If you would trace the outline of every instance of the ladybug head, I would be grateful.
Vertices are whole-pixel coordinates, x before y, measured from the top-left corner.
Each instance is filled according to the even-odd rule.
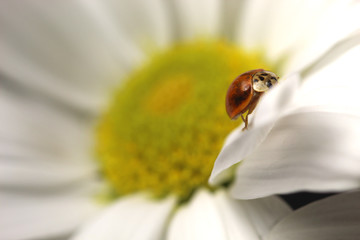
[[[263,71],[256,73],[253,77],[253,89],[257,92],[264,92],[268,90],[273,86],[277,84],[278,80],[279,77],[274,74],[274,73],[267,71]]]

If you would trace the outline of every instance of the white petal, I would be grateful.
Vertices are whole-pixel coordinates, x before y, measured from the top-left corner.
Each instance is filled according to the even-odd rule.
[[[214,201],[214,197],[208,192],[204,190],[200,190],[192,197],[191,202],[187,205],[180,207],[177,211],[169,226],[167,240],[175,240],[202,239],[220,239],[226,239],[226,233],[223,227],[220,215]]]
[[[195,195],[189,204],[181,207],[175,214],[168,231],[168,240],[205,239],[236,239],[259,240],[262,235],[266,233],[273,225],[290,212],[286,204],[274,197],[261,199],[263,200],[242,201],[231,198],[226,191],[220,190],[213,194],[204,190],[200,190]]]
[[[222,206],[225,210],[226,205],[220,206],[222,196],[218,201],[216,196],[205,190],[200,190],[195,195],[189,204],[181,207],[176,213],[170,224],[167,239],[169,240],[210,239],[218,240],[227,239],[235,239],[231,237],[238,236],[238,231],[243,230],[243,235],[244,239],[258,239],[256,234],[253,228],[247,219],[246,215],[242,209],[238,208],[232,213],[239,213],[238,218],[235,214],[231,215],[228,211],[221,213]],[[238,230],[233,226],[239,223]],[[226,218],[227,222],[224,221]]]
[[[0,185],[2,189],[8,189],[30,191],[32,190],[37,191],[54,191],[54,189],[61,189],[65,187],[71,188],[75,187],[79,188],[96,183],[96,172],[94,169],[82,168],[82,165],[61,164],[61,160],[57,163],[51,161],[55,159],[36,159],[30,158],[18,159],[6,158],[2,157],[0,169]]]
[[[245,199],[261,197],[274,194],[305,190],[312,191],[338,191],[360,187],[360,152],[358,146],[360,139],[360,117],[341,114],[321,112],[306,112],[290,115],[279,120],[261,146],[243,162],[237,171],[235,183],[232,190],[234,196]]]
[[[172,25],[170,13],[166,8],[166,4],[159,0],[154,0],[144,1],[140,0],[130,1],[118,1],[110,0],[100,1],[92,0],[90,4],[89,1],[82,1],[84,8],[88,8],[94,14],[93,16],[97,18],[101,18],[103,22],[107,27],[112,26],[112,32],[116,32],[120,30],[130,39],[138,45],[142,47],[152,47],[159,48],[168,46],[170,44],[172,31]],[[88,5],[92,5],[90,9]]]
[[[67,105],[92,112],[102,105],[105,100],[103,95],[114,82],[119,82],[119,78],[142,59],[142,53],[127,36],[118,32],[122,30],[117,26],[109,33],[110,25],[102,26],[102,22],[76,1],[62,1],[51,4],[45,1],[40,2],[36,1],[28,2],[1,2],[0,13],[0,25],[3,30],[0,39],[0,46],[1,54],[0,69],[6,80],[40,96],[44,96]]]
[[[92,142],[90,137],[93,133],[93,124],[92,119],[76,115],[72,112],[65,111],[61,107],[44,102],[41,98],[30,97],[27,95],[15,94],[1,88],[0,93],[0,107],[2,111],[0,118],[0,140],[4,144],[22,145],[30,147],[34,150],[42,150],[46,154],[52,153],[57,156],[73,156],[72,162],[77,160],[82,161],[79,155],[92,148]],[[0,152],[4,155],[11,153],[4,150]],[[19,156],[21,153],[12,152],[13,155]]]
[[[248,131],[241,131],[242,128],[238,128],[229,136],[234,139],[232,142],[225,145],[218,156],[215,162],[209,181],[210,184],[219,184],[226,178],[223,176],[223,172],[232,166],[242,161],[244,157],[248,156],[266,137],[273,125],[273,123],[269,123],[261,127],[249,129]],[[236,138],[232,137],[236,134]]]
[[[83,119],[49,105],[36,98],[29,98],[26,96],[12,94],[2,89],[0,92],[0,106],[2,113],[0,117],[0,183],[2,187],[24,188],[29,189],[34,188],[39,189],[43,187],[50,188],[62,187],[83,182],[91,182],[96,179],[97,169],[95,162],[91,161],[92,137],[92,124],[89,120]]]
[[[322,67],[327,67],[332,64],[333,61],[343,57],[344,54],[347,55],[349,50],[353,51],[355,46],[358,46],[360,43],[360,29],[357,30],[346,36],[342,40],[341,38],[336,44],[332,45],[330,49],[321,55],[316,59],[310,63],[305,68],[301,68],[301,75],[303,78],[307,78],[307,76],[311,75],[315,72],[322,71]],[[347,63],[354,64],[354,61]],[[356,58],[351,59],[354,60],[356,63]]]
[[[321,19],[325,17],[327,9],[330,4],[327,0],[316,1],[306,0],[297,0],[293,1],[281,0],[271,1],[270,7],[266,9],[267,16],[266,20],[262,20],[263,31],[261,33],[263,44],[265,44],[266,53],[270,59],[277,60],[285,54],[289,54],[288,50],[293,52],[295,47],[299,47],[299,45],[307,43],[309,40]]]
[[[190,40],[199,37],[204,37],[215,36],[219,33],[220,29],[220,0],[199,0],[195,1],[189,0],[174,0],[172,3],[176,17],[179,25],[179,31],[177,34],[180,40]]]
[[[248,49],[253,49],[260,46],[263,42],[263,34],[270,19],[270,15],[274,12],[268,11],[271,7],[274,1],[253,0],[251,1],[246,1],[244,5],[240,14],[239,15],[240,19],[238,20],[240,23],[236,32],[236,38],[240,46],[243,46]]]
[[[238,18],[243,15],[242,10],[244,10],[244,4],[249,1],[228,0],[226,1],[221,1],[221,6],[220,7],[221,11],[220,20],[220,37],[222,37],[230,41],[230,42],[234,42],[236,37],[237,32],[236,29],[238,29],[241,23]]]
[[[293,96],[294,95],[299,83],[299,75],[294,74],[285,79],[275,88],[264,96],[258,106],[258,108],[255,113],[249,129],[245,131],[241,131],[242,128],[238,128],[231,133],[227,139],[214,165],[209,181],[212,184],[219,183],[222,179],[221,173],[228,168],[241,161],[257,148],[266,137],[276,120],[283,112],[286,106],[290,103]]]
[[[175,198],[170,197],[164,200],[157,200],[149,198],[142,194],[138,194],[122,198],[111,206],[103,211],[99,216],[94,218],[89,224],[85,225],[73,239],[74,240],[98,240],[111,239],[115,240],[119,239],[136,240],[158,240],[163,236],[167,220],[175,204]]]
[[[226,191],[217,191],[215,198],[223,223],[223,225],[226,230],[229,239],[258,239],[263,237],[276,223],[289,214],[291,210],[288,205],[279,198],[273,196],[265,198],[245,201],[237,200],[233,199]]]
[[[287,71],[292,71],[303,67],[316,59],[321,55],[331,49],[334,44],[360,29],[360,15],[358,14],[360,10],[360,2],[350,0],[340,1],[326,1],[325,3],[326,7],[322,6],[320,11],[316,11],[314,15],[315,19],[310,21],[312,25],[308,27],[306,40],[299,41],[293,52],[293,53],[286,63],[286,67]],[[308,1],[312,3],[316,1]],[[308,16],[304,17],[308,19]]]
[[[360,5],[354,1],[330,1],[324,0],[320,1],[302,0],[289,1],[285,0],[268,1],[260,0],[247,1],[243,9],[241,16],[237,37],[239,43],[251,49],[264,49],[264,53],[271,61],[276,62],[286,57],[286,72],[288,73],[301,67],[316,59],[321,54],[329,49],[337,41],[360,27],[358,14]]]
[[[300,111],[304,112],[307,108],[313,111],[333,112],[343,114],[360,115],[360,105],[358,104],[360,100],[360,95],[357,93],[360,88],[360,77],[351,69],[357,69],[358,65],[357,63],[360,56],[360,46],[352,48],[346,52],[344,52],[333,61],[322,67],[305,79],[294,100],[294,111]],[[355,37],[355,39],[360,45],[360,31]]]
[[[261,236],[261,240],[273,227],[273,226],[286,216],[290,214],[292,210],[290,208],[285,202],[278,197],[274,196],[262,198],[251,200],[241,201],[241,203],[257,232]],[[232,200],[235,202],[239,202],[240,201]]]
[[[92,216],[101,208],[88,197],[80,197],[61,195],[63,196],[49,195],[38,196],[11,194],[1,193],[0,202],[0,209],[1,213],[0,224],[0,234],[2,239],[12,240],[29,239],[51,239],[54,237],[67,235],[77,228],[83,222]]]
[[[271,233],[264,239],[269,240],[301,240],[305,239],[310,240],[336,240],[340,239],[345,240],[349,240],[358,239],[360,235],[360,206],[359,202],[360,196],[360,192],[353,192],[334,196],[321,200],[306,206],[296,211],[284,219],[272,229]]]

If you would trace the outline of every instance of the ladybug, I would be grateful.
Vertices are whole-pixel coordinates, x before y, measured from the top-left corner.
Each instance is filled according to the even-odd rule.
[[[277,84],[279,77],[273,73],[262,69],[256,69],[244,73],[238,76],[231,84],[227,92],[226,99],[226,109],[227,113],[232,120],[237,119],[240,115],[245,125],[243,130],[247,129],[248,125],[248,115],[252,113],[258,103],[259,100],[262,95],[273,86]]]

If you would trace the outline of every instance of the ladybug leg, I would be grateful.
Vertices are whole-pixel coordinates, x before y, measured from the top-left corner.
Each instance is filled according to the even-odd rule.
[[[244,128],[241,130],[243,131],[247,129],[248,127],[248,115],[247,113],[245,119],[244,117],[241,113],[241,117],[243,121],[245,124]]]
[[[248,109],[248,114],[251,114],[253,112],[257,105],[259,101],[259,100],[263,93],[256,93],[249,104]]]
[[[245,123],[245,127],[242,129],[245,130],[247,129],[249,124],[248,123],[248,116],[253,112],[257,105],[259,101],[259,100],[263,93],[256,93],[249,104],[247,108],[248,108],[248,111],[247,111],[245,119],[244,119],[242,115],[242,118]]]

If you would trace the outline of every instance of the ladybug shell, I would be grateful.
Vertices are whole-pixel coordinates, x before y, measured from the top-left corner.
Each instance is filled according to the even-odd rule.
[[[244,73],[238,76],[231,84],[228,89],[226,97],[226,110],[228,114],[231,119],[236,119],[243,113],[247,111],[249,107],[248,107],[254,95],[254,91],[252,86],[253,82],[253,76],[258,72],[265,71],[262,69],[255,69],[257,70],[252,70]]]

